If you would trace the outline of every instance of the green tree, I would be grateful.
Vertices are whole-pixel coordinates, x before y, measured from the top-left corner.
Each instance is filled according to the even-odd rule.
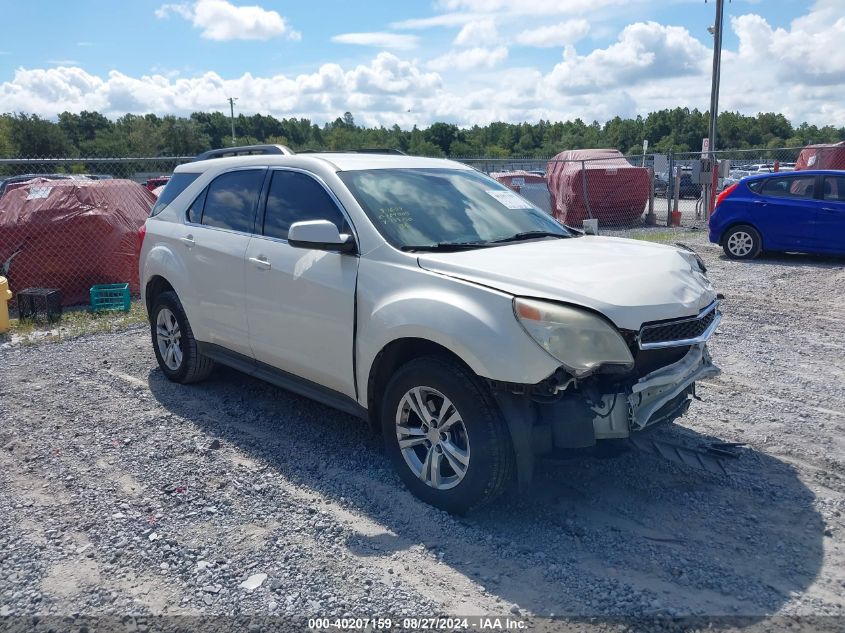
[[[30,157],[69,157],[75,155],[78,151],[59,125],[35,115],[29,115],[21,113],[16,115],[10,119],[11,128],[10,133],[12,143],[23,156]]]

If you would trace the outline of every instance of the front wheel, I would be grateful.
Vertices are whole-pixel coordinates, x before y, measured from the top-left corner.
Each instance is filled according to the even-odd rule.
[[[732,259],[752,259],[758,256],[762,249],[762,240],[758,231],[752,227],[747,225],[739,225],[731,228],[726,232],[722,240],[723,249],[726,255]]]
[[[474,375],[456,362],[435,357],[428,357],[414,360],[400,368],[386,388],[382,405],[382,427],[387,450],[393,464],[404,483],[414,495],[436,507],[454,513],[463,513],[488,503],[500,495],[513,478],[514,464],[513,449],[507,427],[486,386]]]

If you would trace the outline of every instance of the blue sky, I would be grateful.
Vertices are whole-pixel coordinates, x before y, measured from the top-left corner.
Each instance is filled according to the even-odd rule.
[[[6,27],[0,47],[0,111],[29,111],[52,117],[62,110],[97,109],[116,117],[127,110],[182,114],[194,110],[224,109],[226,95],[238,96],[241,111],[329,120],[350,109],[364,123],[408,126],[447,119],[464,125],[491,121],[580,118],[604,120],[617,114],[627,116],[676,105],[707,109],[711,37],[705,29],[713,20],[715,1],[693,0],[418,0],[386,1],[189,0],[185,2],[80,0],[49,4],[5,0],[3,12]],[[845,33],[845,0],[735,0],[726,7],[724,105],[748,113],[778,109],[794,119],[845,125],[845,109],[834,96],[845,80],[844,63],[816,50],[829,41],[839,52]]]

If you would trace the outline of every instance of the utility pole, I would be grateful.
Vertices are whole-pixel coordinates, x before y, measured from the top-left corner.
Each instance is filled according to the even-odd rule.
[[[234,103],[238,99],[234,97],[229,97],[228,100],[230,107],[231,128],[232,146],[236,146],[235,132],[234,111]]]
[[[716,143],[717,123],[719,96],[722,41],[724,0],[715,0],[716,4],[716,18],[714,26],[707,30],[712,33],[714,39],[712,73],[710,112],[709,139],[709,149],[711,153],[716,150]]]
[[[719,97],[723,23],[724,0],[715,0],[716,6],[716,16],[714,26],[708,28],[708,32],[712,33],[714,42],[713,49],[710,114],[708,141],[708,157],[712,176],[710,184],[705,186],[705,208],[706,218],[710,216],[714,207],[718,180],[718,165],[716,157],[717,124]]]

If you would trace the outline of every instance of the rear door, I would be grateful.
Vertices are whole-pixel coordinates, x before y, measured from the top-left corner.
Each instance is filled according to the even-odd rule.
[[[764,248],[775,250],[799,250],[812,248],[815,242],[818,205],[814,197],[817,181],[816,175],[791,175],[764,179],[754,190],[759,194],[752,199],[752,216],[756,225],[762,234]]]
[[[288,229],[295,221],[328,220],[336,224],[341,233],[351,233],[352,229],[336,198],[324,184],[309,173],[292,169],[273,169],[262,213],[254,236],[249,243],[246,255],[246,302],[252,348],[255,359],[350,397],[355,398],[353,361],[355,298],[358,259],[356,255],[292,247],[287,243]]]
[[[225,172],[215,178],[189,208],[186,215],[182,245],[188,254],[185,259],[191,284],[191,305],[186,306],[191,322],[196,324],[197,337],[204,342],[215,344],[244,355],[251,356],[247,318],[244,303],[245,253],[254,228],[258,200],[267,169],[248,168]]]
[[[821,206],[818,215],[816,244],[819,250],[828,252],[845,253],[845,176],[838,176],[826,175],[823,177]]]

